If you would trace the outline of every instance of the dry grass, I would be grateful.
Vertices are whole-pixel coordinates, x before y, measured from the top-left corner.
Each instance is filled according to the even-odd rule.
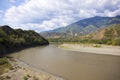
[[[1,75],[6,72],[10,69],[13,67],[11,66],[13,65],[9,64],[8,59],[4,57],[5,58],[0,58],[0,75]]]

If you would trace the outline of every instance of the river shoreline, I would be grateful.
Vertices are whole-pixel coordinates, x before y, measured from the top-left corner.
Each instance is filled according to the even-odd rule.
[[[58,46],[58,47],[62,49],[74,51],[85,52],[93,53],[100,54],[113,55],[120,56],[120,46],[110,46],[106,45],[92,44],[70,44],[66,43],[68,44],[62,44]]]
[[[45,70],[39,69],[38,69],[26,63],[21,60],[14,58],[7,58],[9,63],[12,65],[12,68],[8,70],[6,71],[8,72],[3,73],[5,74],[0,75],[0,78],[3,80],[64,80],[64,79],[60,77],[49,73],[44,71]],[[8,78],[10,79],[7,79]]]
[[[20,69],[18,68],[13,70],[13,71],[15,75],[16,77],[18,74],[18,71],[20,76],[22,73],[27,73],[22,75],[24,76],[21,76],[21,79],[11,79],[14,80],[24,80],[22,79],[31,76],[30,78],[34,78],[33,77],[33,75],[37,75],[41,76],[41,74],[44,74],[43,72],[45,72],[60,79],[63,78],[66,80],[105,80],[119,80],[120,78],[120,72],[119,68],[120,64],[120,56],[106,55],[97,54],[93,54],[88,52],[85,53],[85,52],[72,51],[58,48],[59,45],[55,44],[57,45],[50,44],[52,45],[47,46],[37,47],[24,50],[21,51],[16,53],[11,54],[10,56],[14,57],[13,58],[18,60],[17,63],[17,64],[22,65],[20,66],[24,69]],[[102,48],[98,46],[97,46],[97,48]],[[31,72],[36,72],[35,74]],[[46,79],[42,79],[41,78],[39,79],[44,80]],[[44,76],[42,75],[43,78],[44,78],[45,74]],[[40,74],[36,74],[36,73],[40,73]],[[32,71],[31,69],[32,66]],[[17,71],[17,74],[15,74],[16,73]],[[27,72],[26,70],[27,68]],[[42,72],[40,72],[41,70]],[[18,77],[20,77],[19,75]],[[32,80],[34,79],[30,79]],[[96,49],[96,46],[95,47]],[[27,75],[28,74],[30,75]]]

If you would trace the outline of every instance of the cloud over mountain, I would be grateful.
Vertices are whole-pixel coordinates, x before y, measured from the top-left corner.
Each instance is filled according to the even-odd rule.
[[[14,6],[14,5],[8,9],[7,10],[5,13],[3,20],[5,22],[10,25],[16,27],[14,28],[32,29],[33,29],[39,32],[41,31],[58,28],[59,27],[65,26],[78,20],[94,16],[107,16],[111,17],[113,16],[120,15],[120,0],[85,0],[26,0],[25,2],[17,6]],[[10,0],[13,1],[15,0]]]

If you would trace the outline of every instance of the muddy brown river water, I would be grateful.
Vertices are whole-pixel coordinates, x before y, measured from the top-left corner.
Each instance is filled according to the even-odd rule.
[[[26,63],[35,67],[38,68],[45,70],[45,71],[62,77],[66,79],[67,80],[120,80],[120,56],[108,55],[103,54],[87,53],[79,52],[75,51],[71,51],[65,50],[58,48],[54,45],[48,45],[50,46],[37,47],[24,50],[20,51],[21,52],[13,53],[12,55],[17,58],[18,58]]]

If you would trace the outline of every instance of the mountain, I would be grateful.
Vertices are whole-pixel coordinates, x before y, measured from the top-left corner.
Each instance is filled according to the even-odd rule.
[[[87,40],[92,43],[106,44],[115,45],[120,45],[120,24],[113,24],[115,25],[111,25],[105,28],[101,29],[94,33],[84,36],[80,37],[80,39]]]
[[[43,37],[50,38],[54,38],[67,37],[76,36],[80,36],[88,34],[95,32],[95,31],[110,25],[115,24],[119,24],[120,22],[120,16],[112,17],[103,17],[95,16],[97,17],[88,18],[81,20],[79,20],[79,21],[69,25],[65,27],[59,28],[53,30],[45,31],[40,33]]]
[[[98,31],[95,32],[87,35],[81,36],[66,37],[54,38],[49,38],[49,41],[54,42],[74,42],[83,43],[87,43],[102,44],[115,45],[119,45],[120,47],[120,24],[115,24],[108,26],[98,30]]]
[[[6,25],[4,26],[0,26],[0,57],[4,55],[5,54],[16,51],[26,48],[36,46],[42,45],[46,45],[50,43],[44,38],[37,33],[31,30],[14,29],[13,29],[10,27]]]
[[[119,38],[120,40],[120,24],[113,24],[115,25],[111,25],[105,28],[99,30],[95,33],[88,35],[91,36],[91,39],[99,40],[102,39],[118,39]]]

